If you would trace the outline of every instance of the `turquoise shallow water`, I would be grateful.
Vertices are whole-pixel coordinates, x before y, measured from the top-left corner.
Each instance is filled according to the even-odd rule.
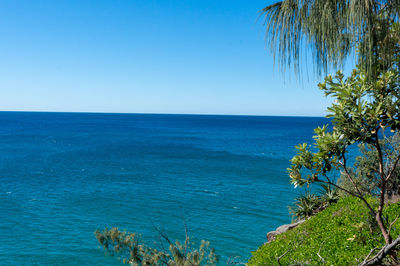
[[[240,261],[246,261],[254,250],[266,240],[265,234],[283,223],[291,222],[287,207],[297,192],[290,184],[286,172],[296,144],[310,140],[313,128],[328,122],[323,118],[224,116],[115,114],[52,113],[0,112],[0,265],[119,265],[115,259],[104,255],[92,233],[97,229],[114,226],[131,231],[140,232],[147,243],[152,244],[159,239],[153,227],[153,223],[165,231],[171,239],[183,239],[185,220],[192,240],[208,239],[221,257],[221,265],[229,257],[240,256]]]

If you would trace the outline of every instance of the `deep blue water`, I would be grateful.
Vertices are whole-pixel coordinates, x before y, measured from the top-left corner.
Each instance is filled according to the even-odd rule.
[[[153,228],[152,223],[164,230],[171,239],[183,239],[185,220],[192,239],[198,243],[200,239],[208,239],[221,257],[222,265],[227,257],[241,256],[241,261],[246,261],[257,247],[266,241],[266,233],[291,220],[287,207],[297,192],[290,184],[286,172],[296,144],[311,140],[313,128],[328,122],[322,118],[233,116],[117,114],[52,113],[0,112],[0,265],[119,265],[115,259],[104,255],[92,233],[97,229],[115,226],[142,234],[144,240],[150,245],[158,240],[158,234]]]

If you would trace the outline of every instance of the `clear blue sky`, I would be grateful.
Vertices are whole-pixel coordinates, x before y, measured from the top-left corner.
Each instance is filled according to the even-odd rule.
[[[289,79],[290,72],[284,77],[274,65],[271,53],[264,45],[264,30],[261,20],[257,21],[259,10],[274,1],[251,0],[162,0],[111,0],[107,1],[97,0],[2,0],[0,10],[0,110],[103,112],[227,114],[274,115],[306,115],[319,116],[324,114],[328,101],[317,88],[317,78],[299,84],[294,78]]]

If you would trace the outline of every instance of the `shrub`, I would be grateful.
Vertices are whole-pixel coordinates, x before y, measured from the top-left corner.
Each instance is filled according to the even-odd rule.
[[[326,184],[322,184],[320,190],[319,188],[318,194],[312,194],[310,190],[306,190],[304,194],[299,196],[294,199],[294,203],[289,206],[289,211],[295,218],[295,220],[299,220],[308,218],[323,210],[330,205],[338,201],[339,197],[337,190]]]
[[[140,237],[136,234],[122,231],[115,227],[109,230],[106,228],[102,231],[96,230],[95,236],[104,249],[112,255],[117,255],[125,263],[132,265],[152,265],[175,266],[185,266],[189,265],[193,266],[208,265],[215,265],[217,262],[217,257],[215,254],[213,249],[209,248],[209,242],[202,240],[200,246],[196,249],[192,247],[192,243],[187,235],[184,243],[182,245],[178,240],[174,243],[171,242],[166,235],[159,231],[160,235],[169,244],[169,250],[164,250],[160,251],[154,248],[148,246],[140,241]]]

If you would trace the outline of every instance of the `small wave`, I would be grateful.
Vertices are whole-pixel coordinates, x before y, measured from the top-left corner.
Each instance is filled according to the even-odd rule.
[[[207,190],[196,190],[196,192],[206,193],[207,194],[211,194],[215,196],[219,195],[220,192],[213,191]]]
[[[206,193],[218,195],[220,193],[218,192],[206,190],[203,191]]]

